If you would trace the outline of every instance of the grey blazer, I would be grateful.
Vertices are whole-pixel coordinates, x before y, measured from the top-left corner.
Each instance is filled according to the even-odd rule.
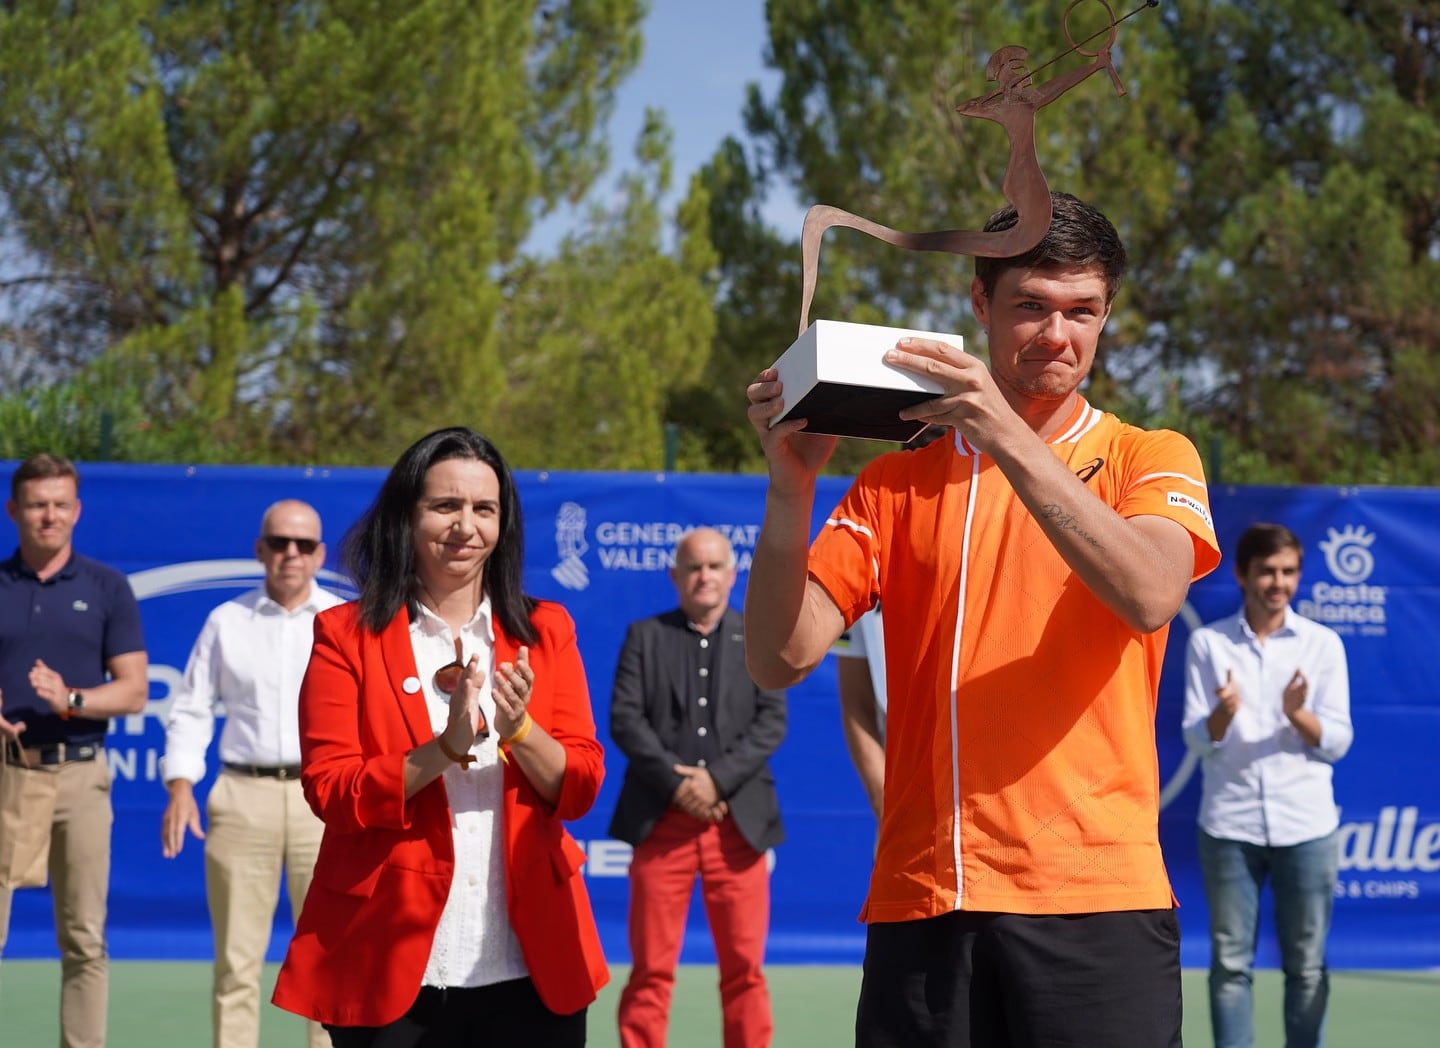
[[[685,615],[678,609],[630,624],[617,666],[610,708],[610,735],[629,759],[609,834],[634,845],[644,841],[683,779],[672,768],[680,760],[675,750],[680,721],[680,705],[687,693],[681,683],[689,644]],[[751,679],[745,666],[742,616],[730,608],[714,633],[720,644],[716,670],[714,724],[721,756],[707,766],[743,838],[759,852],[780,843],[784,836],[769,758],[783,739],[786,727],[785,692],[761,690]]]

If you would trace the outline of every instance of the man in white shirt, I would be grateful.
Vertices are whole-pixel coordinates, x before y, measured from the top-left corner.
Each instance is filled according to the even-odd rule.
[[[1234,569],[1245,601],[1240,612],[1195,631],[1187,651],[1184,731],[1188,745],[1202,757],[1203,790],[1199,816],[1199,856],[1209,908],[1212,957],[1209,980],[1212,1027],[1217,1048],[1253,1045],[1252,985],[1259,893],[1266,880],[1270,880],[1285,980],[1284,1017],[1287,1048],[1310,1048],[1320,1044],[1329,990],[1325,953],[1338,869],[1338,814],[1332,790],[1332,765],[1346,754],[1353,738],[1346,657],[1341,639],[1333,630],[1297,615],[1289,606],[1298,588],[1303,548],[1298,538],[1282,525],[1259,523],[1248,528],[1238,542]]]
[[[313,581],[326,556],[318,513],[304,501],[284,500],[266,510],[254,553],[265,569],[265,584],[212,610],[190,654],[183,685],[170,706],[162,775],[171,796],[162,821],[162,851],[168,859],[181,853],[186,830],[205,842],[207,896],[215,939],[212,1015],[216,1048],[254,1048],[259,1042],[260,979],[277,903],[282,865],[286,872],[292,911],[298,913],[307,891],[324,828],[304,799],[299,777],[298,694],[310,658],[315,613],[343,602]],[[222,769],[208,796],[209,835],[203,830],[193,788],[205,774],[205,758],[221,703],[226,720],[218,746]],[[329,1046],[329,1039],[321,1025],[310,1023],[310,1048]]]
[[[831,650],[837,657],[837,679],[843,731],[847,747],[876,819],[880,818],[883,806],[885,721],[887,704],[884,659],[883,624],[879,607],[865,613],[836,641]]]

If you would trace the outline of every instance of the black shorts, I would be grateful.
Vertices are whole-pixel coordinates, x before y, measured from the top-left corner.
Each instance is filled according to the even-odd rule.
[[[959,912],[924,920],[869,925],[856,1029],[856,1048],[1017,1048],[1066,1046],[1102,1048],[1180,1048],[1182,1003],[1179,955],[1179,925],[1172,909],[1072,915],[1025,915]]]

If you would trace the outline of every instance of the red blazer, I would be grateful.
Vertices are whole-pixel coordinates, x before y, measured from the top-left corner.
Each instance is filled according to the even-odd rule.
[[[418,676],[404,609],[379,636],[364,627],[353,602],[323,612],[316,617],[314,648],[301,691],[299,716],[304,791],[325,827],[314,875],[272,998],[277,1006],[327,1024],[380,1027],[404,1015],[417,995],[454,872],[452,820],[443,778],[404,799],[403,766],[407,752],[433,738],[424,690],[407,695],[402,682]],[[540,637],[528,650],[535,681],[529,709],[533,719],[565,747],[567,763],[560,796],[553,809],[539,796],[513,760],[505,766],[502,823],[508,915],[539,997],[554,1013],[571,1014],[591,1003],[609,976],[580,869],[585,855],[561,824],[590,810],[603,778],[603,746],[598,742],[572,619],[560,605],[540,601],[531,617]],[[518,644],[495,623],[495,664],[516,659]]]

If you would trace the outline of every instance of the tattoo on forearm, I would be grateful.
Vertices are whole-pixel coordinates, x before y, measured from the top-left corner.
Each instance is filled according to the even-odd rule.
[[[1045,504],[1041,509],[1041,518],[1052,523],[1061,530],[1072,531],[1096,549],[1102,549],[1100,542],[1094,537],[1079,527],[1077,519],[1073,514],[1068,513],[1058,504]]]

